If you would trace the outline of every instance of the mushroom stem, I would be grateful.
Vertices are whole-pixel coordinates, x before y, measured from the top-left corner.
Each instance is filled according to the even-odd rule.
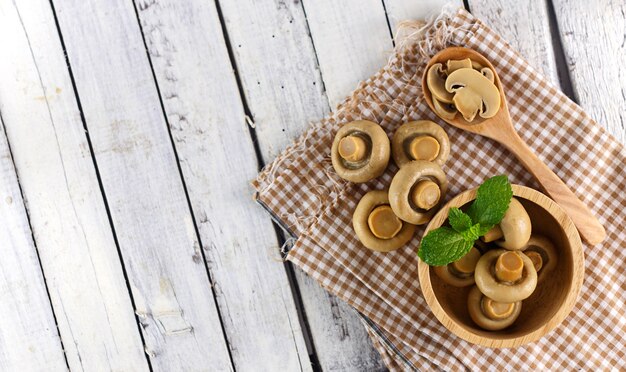
[[[409,146],[409,151],[411,156],[416,160],[421,160],[432,161],[437,158],[440,150],[440,145],[438,141],[431,136],[426,135],[424,136],[418,136],[414,138],[411,142]]]
[[[528,251],[530,252],[525,252],[526,256],[531,260],[536,271],[539,273],[539,272],[543,266],[543,259],[540,253],[539,253],[535,251]]]
[[[499,225],[495,225],[495,226],[486,233],[485,233],[481,239],[485,242],[487,243],[495,241],[502,238],[504,235],[502,230]]]
[[[351,162],[357,162],[362,160],[366,157],[367,146],[364,140],[357,136],[352,135],[342,138],[339,142],[338,151],[340,156],[345,160]]]
[[[411,194],[411,199],[414,204],[419,208],[423,209],[428,210],[435,206],[440,200],[441,192],[438,184],[430,180],[424,180],[420,181],[415,185]]]
[[[393,211],[389,205],[382,205],[373,209],[369,215],[367,221],[369,227],[371,231],[377,238],[384,239],[390,239],[397,235],[402,228],[402,222],[393,212]]]
[[[477,263],[480,258],[481,254],[476,248],[472,247],[469,252],[462,257],[458,260],[451,263],[452,267],[457,271],[462,274],[470,274],[474,272]]]
[[[514,282],[520,279],[522,275],[522,272],[524,267],[524,263],[519,253],[512,251],[507,251],[499,256],[496,262],[495,267],[495,274],[497,279],[501,281],[510,282]]]
[[[515,303],[510,303],[498,302],[491,299],[483,295],[481,303],[483,312],[488,318],[495,320],[505,319],[512,315],[515,308]]]

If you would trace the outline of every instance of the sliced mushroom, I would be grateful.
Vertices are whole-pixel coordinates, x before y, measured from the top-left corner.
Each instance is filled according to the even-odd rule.
[[[512,198],[508,208],[500,224],[495,226],[482,237],[483,242],[494,242],[501,247],[510,250],[519,250],[524,248],[531,236],[532,226],[529,216],[522,204],[516,198]]]
[[[413,160],[424,160],[434,162],[441,166],[445,163],[449,155],[450,147],[449,139],[445,131],[438,125],[431,121],[422,120],[405,123],[397,129],[392,138],[391,144],[392,155],[396,164],[401,167]]]
[[[481,255],[480,251],[473,246],[468,253],[458,260],[447,265],[434,267],[434,272],[446,283],[456,287],[465,287],[474,284],[474,273],[475,267]]]
[[[449,92],[445,89],[445,78],[443,68],[441,62],[436,64],[432,65],[428,71],[427,78],[427,86],[433,97],[444,103],[452,103],[453,94]]]
[[[482,293],[495,301],[509,303],[520,301],[529,297],[535,289],[537,284],[537,273],[531,260],[521,252],[500,249],[487,252],[481,257],[476,266],[475,271],[475,280],[476,284]]]
[[[523,247],[524,254],[528,256],[534,265],[538,275],[538,283],[541,283],[556,267],[558,260],[557,251],[555,245],[547,238],[541,235],[537,235],[533,234],[524,248]]]
[[[369,249],[380,252],[389,252],[399,248],[409,242],[413,235],[415,230],[415,226],[411,224],[401,221],[393,212],[389,205],[388,194],[386,190],[371,191],[364,195],[359,202],[353,214],[353,227],[359,240]]]
[[[447,189],[447,180],[445,175],[440,166],[435,163],[419,160],[414,160],[404,165],[396,174],[392,179],[389,191],[389,199],[391,207],[396,215],[403,220],[412,224],[419,225],[426,223],[431,219],[436,209],[435,207],[442,201]]]
[[[390,142],[388,136],[380,126],[374,122],[362,120],[358,120],[346,124],[338,130],[333,142],[331,150],[331,158],[333,166],[338,175],[342,178],[349,181],[359,183],[366,182],[381,175],[387,167],[390,155]]]
[[[433,97],[432,102],[433,100],[433,104],[436,114],[442,118],[450,120],[455,119],[457,111],[453,104],[441,102]]]
[[[497,86],[480,72],[470,68],[461,68],[450,74],[446,80],[445,87],[448,92],[455,93],[453,99],[456,108],[463,116],[466,121],[471,122],[477,114],[484,118],[489,118],[495,116],[500,107],[500,94]]]
[[[494,83],[495,79],[495,76],[494,71],[487,67],[484,67],[479,70],[483,76],[485,76],[490,82]]]
[[[513,324],[519,316],[521,312],[522,302],[518,301],[512,303],[498,302],[482,294],[476,285],[469,291],[467,303],[470,316],[475,323],[480,327],[484,329],[493,331],[503,329]]]
[[[459,60],[448,60],[446,63],[446,71],[448,75],[457,70],[464,68],[469,68],[469,69],[473,68],[472,62],[470,58],[465,58],[467,59]]]
[[[479,62],[471,60],[471,67],[476,70],[480,71],[483,67]]]

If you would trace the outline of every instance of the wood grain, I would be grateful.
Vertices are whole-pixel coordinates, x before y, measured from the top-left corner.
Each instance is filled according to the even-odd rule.
[[[206,268],[201,258],[201,249],[169,134],[132,2],[119,0],[103,2],[75,0],[54,2],[55,8],[83,111],[125,266],[145,341],[145,347],[154,370],[191,370],[209,366],[214,370],[232,370],[232,365]]]
[[[394,35],[400,22],[407,20],[425,20],[438,15],[445,5],[452,9],[456,7],[461,9],[463,6],[463,0],[427,0],[423,1],[407,0],[382,0],[385,5],[389,24]]]
[[[0,339],[0,369],[8,371],[15,370],[44,370],[49,369],[62,370],[67,368],[63,350],[48,295],[32,235],[7,141],[4,132],[4,127],[0,123],[0,198],[0,250],[2,258],[0,262],[0,293],[3,299],[0,303],[0,325],[2,332]],[[6,34],[4,27],[8,24],[4,6],[0,6],[0,17],[4,22],[0,23],[0,34]],[[6,49],[8,44],[3,44]]]
[[[626,65],[622,62],[626,60],[626,3],[621,0],[583,1],[553,0],[559,34],[561,38],[568,69],[576,99],[581,106],[601,125],[620,141],[626,144]]]
[[[514,326],[500,331],[483,331],[472,322],[466,309],[466,297],[470,287],[459,288],[446,285],[439,279],[430,266],[419,260],[419,273],[420,285],[425,298],[433,313],[444,326],[459,337],[476,344],[489,347],[515,347],[538,340],[560,324],[571,311],[581,290],[584,274],[584,262],[582,244],[575,227],[565,212],[553,201],[541,193],[528,187],[513,185],[513,193],[524,206],[531,218],[533,232],[545,235],[554,242],[559,254],[559,266],[552,276],[553,280],[545,280],[522,305],[522,311]],[[448,219],[448,210],[452,207],[460,207],[475,199],[476,188],[460,194],[444,205],[427,226],[426,233],[442,225]]]
[[[200,234],[235,368],[239,370],[311,370],[311,365],[285,269],[281,261],[277,239],[269,218],[252,200],[249,182],[257,173],[256,157],[244,116],[244,110],[223,37],[214,2],[198,1],[181,2],[172,0],[153,3],[140,0],[137,4],[142,28],[152,63]]]
[[[547,1],[542,0],[523,2],[516,1],[502,2],[483,0],[469,0],[468,2],[473,15],[480,19],[497,32],[534,67],[540,70],[549,81],[558,86],[559,83],[549,21]]]
[[[226,27],[248,108],[256,127],[255,132],[263,159],[269,162],[294,139],[296,134],[302,133],[312,121],[321,119],[329,113],[330,109],[320,74],[313,45],[302,5],[291,2],[261,2],[247,0],[234,2],[220,2]],[[380,358],[374,349],[359,318],[350,307],[325,291],[314,281],[296,269],[295,274],[320,367],[324,370],[348,370],[379,369],[383,366]],[[319,6],[316,1],[304,3],[307,12],[323,12],[310,8]],[[333,7],[338,2],[322,4],[328,12],[337,12]],[[351,78],[356,81],[365,77]],[[343,72],[349,74],[350,70]]]
[[[115,242],[111,230],[60,41],[49,2],[36,0],[18,2],[0,1],[0,43],[4,51],[0,63],[0,107],[25,200],[41,262],[69,366],[73,370],[92,370],[106,367],[118,370],[148,370],[147,362]],[[14,324],[3,326],[4,339],[9,342],[10,329],[26,322],[33,322],[33,326],[39,325],[49,301],[44,291],[40,291],[41,299],[32,299],[31,310],[23,312],[21,321],[1,311],[2,319],[11,319]],[[5,357],[25,366],[39,360],[39,353],[24,353],[18,345],[25,346],[15,339],[16,344],[8,349],[3,347]],[[40,263],[25,261],[14,268],[36,269],[27,273],[29,285],[35,287],[41,277]],[[16,246],[1,244],[2,249],[15,250],[14,254],[28,255],[33,246],[30,237]],[[49,348],[50,336],[26,333],[34,349]],[[11,226],[20,220],[3,220],[1,224]],[[0,260],[8,266],[12,254]],[[2,184],[7,187],[11,184],[7,175]],[[19,197],[13,195],[14,205],[20,205]],[[39,369],[56,369],[53,364]],[[53,327],[47,331],[57,333]]]
[[[326,92],[330,105],[333,109],[340,103],[358,86],[359,82],[370,77],[385,65],[393,49],[393,45],[382,2],[378,0],[367,0],[363,1],[355,0],[342,1],[324,0],[316,0],[303,2]]]

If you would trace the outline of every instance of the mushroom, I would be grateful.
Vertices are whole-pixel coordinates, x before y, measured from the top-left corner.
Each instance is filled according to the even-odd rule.
[[[522,302],[518,301],[510,303],[495,301],[481,293],[478,287],[475,286],[469,291],[467,303],[470,317],[481,328],[492,331],[504,329],[514,323],[521,313]]]
[[[401,219],[412,224],[419,225],[428,222],[432,217],[436,209],[435,207],[442,201],[447,189],[447,180],[445,175],[440,166],[435,163],[419,160],[415,160],[403,165],[393,178],[389,190],[389,200],[391,207],[396,215]]]
[[[453,104],[441,102],[437,99],[433,97],[432,99],[435,111],[440,117],[446,119],[450,120],[455,119],[457,111]]]
[[[391,145],[392,156],[396,164],[401,167],[413,160],[424,160],[436,163],[441,166],[445,163],[449,155],[450,147],[449,139],[445,131],[438,125],[431,121],[424,120],[405,123],[396,130],[392,138]]]
[[[485,76],[490,82],[494,83],[495,79],[495,75],[493,71],[489,68],[487,67],[486,67],[479,69],[479,70],[483,76]]]
[[[461,68],[449,74],[444,86],[449,93],[455,93],[453,99],[456,109],[461,113],[466,121],[470,122],[475,118],[476,114],[483,118],[491,118],[497,113],[500,107],[500,94],[497,86],[480,72],[470,68]]]
[[[456,287],[465,287],[474,284],[474,269],[481,255],[480,251],[473,246],[470,251],[458,260],[447,265],[434,267],[434,272],[446,283]]]
[[[534,266],[532,262],[527,256],[520,252],[516,251],[509,251],[502,249],[488,251],[480,258],[476,266],[474,275],[476,284],[482,293],[495,301],[509,303],[520,301],[529,297],[533,292],[536,287],[537,281],[537,274]]]
[[[493,241],[501,247],[510,250],[519,250],[525,247],[531,235],[532,227],[530,218],[524,207],[516,198],[512,198],[508,208],[500,224],[495,226],[482,237],[483,241],[488,243]]]
[[[333,166],[338,175],[345,180],[357,183],[366,182],[381,175],[387,167],[390,155],[390,142],[388,136],[380,126],[374,122],[363,120],[358,120],[346,124],[338,130],[333,142],[331,150],[331,158]]]
[[[478,70],[480,71],[483,67],[479,62],[475,61],[472,60],[471,63],[471,67],[476,70]]]
[[[355,210],[353,216],[353,226],[357,236],[364,246],[372,250],[380,252],[390,252],[406,244],[412,237],[415,230],[415,226],[400,220],[393,212],[389,205],[388,194],[386,190],[376,190],[369,192],[362,197]]]
[[[526,246],[522,249],[524,253],[533,263],[537,272],[538,278],[537,280],[540,284],[547,276],[551,272],[555,269],[558,261],[556,247],[549,239],[541,235],[532,234]]]
[[[470,69],[474,67],[470,58],[465,58],[467,59],[459,60],[448,60],[446,63],[447,70],[446,71],[448,75],[457,70],[464,68],[468,68]]]
[[[445,81],[443,67],[441,63],[437,63],[432,65],[428,71],[427,78],[427,86],[433,97],[444,103],[452,103],[453,94],[449,92],[445,89]]]

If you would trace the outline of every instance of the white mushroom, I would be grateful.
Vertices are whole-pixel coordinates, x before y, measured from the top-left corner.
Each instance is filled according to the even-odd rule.
[[[501,102],[499,90],[491,81],[480,72],[470,68],[461,68],[450,74],[446,80],[445,87],[447,91],[454,94],[453,101],[456,108],[463,116],[466,121],[471,122],[477,114],[483,118],[491,118],[499,111]]]
[[[503,248],[511,250],[519,250],[526,246],[531,235],[532,227],[530,218],[524,207],[516,198],[512,198],[508,208],[500,224],[495,226],[482,237],[483,241],[488,243],[493,241]]]
[[[480,291],[488,297],[496,301],[501,302],[510,303],[523,300],[527,298],[532,294],[536,287],[537,281],[537,273],[531,260],[521,252],[517,251],[509,251],[501,249],[492,250],[483,255],[478,262],[475,269],[475,281]]]
[[[550,273],[556,268],[558,260],[557,250],[554,244],[547,238],[541,235],[537,235],[533,234],[524,248],[522,248],[525,255],[527,255],[534,265],[538,275],[538,284],[545,280]]]
[[[482,294],[478,287],[474,287],[469,291],[467,303],[470,316],[475,323],[483,329],[492,331],[504,329],[514,323],[521,313],[522,301],[512,302],[514,303],[497,302]]]
[[[474,271],[477,263],[481,255],[480,251],[473,246],[468,253],[458,260],[447,265],[434,267],[434,272],[446,283],[456,287],[465,287],[474,284]]]
[[[445,89],[445,80],[443,68],[441,62],[436,64],[432,65],[428,71],[427,78],[427,83],[428,89],[431,93],[433,97],[440,101],[444,103],[452,103],[453,94],[449,92]]]

